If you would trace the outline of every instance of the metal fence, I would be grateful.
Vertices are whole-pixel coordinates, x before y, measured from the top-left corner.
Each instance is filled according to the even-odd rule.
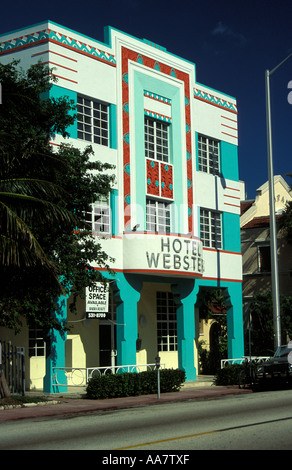
[[[10,393],[14,394],[18,394],[25,395],[25,351],[23,347],[14,346],[9,342],[0,341],[0,377],[3,372],[5,377]]]
[[[83,387],[87,386],[89,380],[94,377],[109,374],[123,373],[130,372],[141,372],[147,370],[155,370],[157,365],[156,362],[152,364],[130,365],[117,366],[99,367],[83,368],[53,367],[53,387]],[[160,367],[165,368],[165,364],[160,364]]]
[[[264,356],[245,356],[241,358],[227,359],[225,359],[221,360],[221,369],[228,365],[238,364],[242,364],[243,363],[247,360],[255,363],[264,362],[271,358],[270,357]]]

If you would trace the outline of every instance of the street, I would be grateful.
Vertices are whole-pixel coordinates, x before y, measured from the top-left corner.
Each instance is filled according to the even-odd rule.
[[[232,450],[236,449],[253,450],[292,450],[291,426],[292,422],[292,390],[278,390],[221,398],[144,406],[130,409],[107,412],[90,412],[82,415],[78,414],[64,417],[25,419],[0,423],[0,450],[96,450],[113,451],[113,454],[105,453],[103,464],[117,463],[105,459],[114,458],[114,451],[123,451],[123,455],[132,455],[139,450],[149,451],[158,450],[173,454],[181,450]],[[135,466],[135,460],[128,462],[129,466]]]

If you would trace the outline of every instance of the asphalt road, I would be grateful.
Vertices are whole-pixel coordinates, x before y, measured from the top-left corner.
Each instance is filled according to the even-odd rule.
[[[80,415],[72,415],[61,417],[46,417],[4,422],[0,424],[0,450],[100,450],[99,459],[113,458],[117,455],[130,456],[134,459],[137,450],[152,451],[163,451],[174,456],[172,460],[179,458],[179,451],[202,450],[292,450],[292,390],[279,390],[205,400],[193,400],[182,402],[151,405],[128,409],[103,412],[91,412]],[[138,464],[137,456],[136,461],[122,462],[132,467]],[[117,463],[119,462],[105,462],[101,463]],[[175,464],[183,462],[169,462]]]

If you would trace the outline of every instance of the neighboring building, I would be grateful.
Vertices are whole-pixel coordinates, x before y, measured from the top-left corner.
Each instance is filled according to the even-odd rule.
[[[110,303],[105,317],[97,319],[80,299],[77,317],[67,314],[67,299],[62,299],[63,315],[72,328],[65,341],[56,332],[52,337],[54,353],[45,358],[38,332],[30,332],[30,361],[28,365],[31,387],[40,388],[45,374],[45,391],[56,391],[53,382],[54,367],[83,368],[99,366],[127,365],[153,363],[158,352],[166,367],[185,369],[187,381],[196,379],[198,367],[197,347],[199,324],[196,302],[199,289],[206,287],[222,288],[228,301],[228,358],[243,356],[242,285],[242,264],[240,240],[240,185],[238,171],[237,105],[234,98],[197,82],[195,64],[169,53],[165,48],[144,39],[140,40],[113,28],[105,28],[105,44],[49,21],[28,27],[1,36],[0,55],[2,64],[18,58],[22,67],[41,61],[55,68],[53,73],[59,80],[51,89],[51,96],[68,95],[77,105],[78,120],[70,129],[70,143],[81,148],[91,144],[98,160],[115,164],[116,183],[108,199],[96,201],[88,219],[101,247],[114,258],[115,277],[103,272],[111,287]],[[56,147],[64,140],[56,134],[50,143]],[[18,340],[28,346],[28,332],[24,331]]]
[[[243,262],[243,300],[246,322],[248,319],[248,306],[253,297],[257,293],[264,293],[271,290],[271,267],[270,244],[269,190],[268,181],[257,190],[257,194],[255,200],[246,200],[241,202],[241,215],[240,219],[241,233],[241,239]],[[287,242],[283,234],[278,233],[277,238],[278,269],[279,273],[279,288],[280,294],[291,295],[292,283],[292,247]],[[292,200],[292,193],[289,186],[281,176],[274,176],[274,183],[276,222],[285,208],[287,202]]]

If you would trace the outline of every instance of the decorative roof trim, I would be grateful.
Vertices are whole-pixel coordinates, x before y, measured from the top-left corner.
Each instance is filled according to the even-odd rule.
[[[0,43],[0,55],[13,52],[25,48],[48,42],[55,43],[67,48],[94,58],[100,60],[113,66],[116,66],[116,60],[113,55],[98,48],[90,44],[84,42],[50,29],[44,29],[44,30],[33,32],[29,34],[8,40]]]

